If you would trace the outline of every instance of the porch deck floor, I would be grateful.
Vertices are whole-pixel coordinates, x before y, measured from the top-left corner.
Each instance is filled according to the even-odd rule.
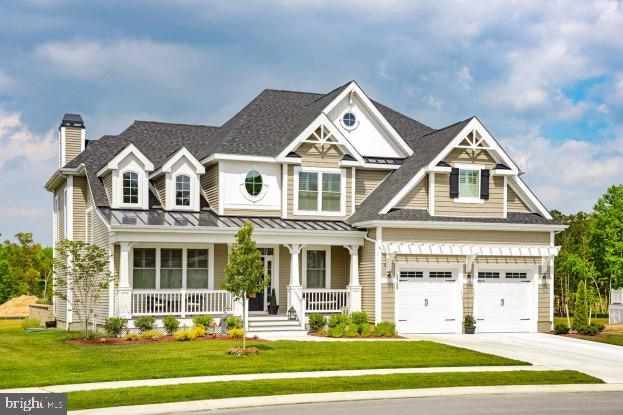
[[[324,371],[298,372],[268,373],[229,375],[203,376],[120,381],[73,384],[0,390],[0,393],[64,393],[80,391],[150,386],[161,386],[182,384],[205,383],[228,381],[246,381],[272,379],[288,379],[375,375],[430,373],[467,372],[489,372],[562,370],[559,368],[535,365],[531,366],[521,366],[486,366],[452,367],[404,368]]]

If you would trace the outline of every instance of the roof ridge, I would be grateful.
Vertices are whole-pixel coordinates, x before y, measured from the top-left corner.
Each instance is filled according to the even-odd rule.
[[[324,94],[318,94],[322,96],[320,96],[314,100],[309,103],[305,105],[306,107],[318,101],[323,98],[348,85],[353,82],[352,80],[348,82],[337,87],[323,95]]]
[[[436,133],[450,128],[462,123],[470,120],[474,118],[474,116],[472,116],[470,117],[460,121],[458,121],[445,127],[439,129],[435,129],[431,132],[423,135],[423,136],[420,137],[420,139]]]
[[[277,92],[294,93],[299,94],[314,95],[318,95],[322,96],[324,94],[317,92],[299,91],[284,89],[265,88],[262,92],[268,91]]]
[[[168,122],[149,120],[134,120],[134,123],[156,124],[178,126],[200,127],[216,128],[220,128],[219,127],[210,125],[202,124],[177,123],[173,122]]]

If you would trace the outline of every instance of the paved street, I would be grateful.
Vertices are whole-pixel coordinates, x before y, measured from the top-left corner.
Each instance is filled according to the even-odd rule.
[[[623,347],[619,346],[600,343],[541,333],[488,333],[472,335],[450,334],[410,335],[409,338],[429,340],[528,362],[537,365],[551,366],[560,369],[567,369],[574,370],[594,376],[610,383],[623,383]],[[621,411],[623,414],[623,403]]]
[[[298,415],[376,415],[380,414],[403,415],[423,414],[436,415],[459,414],[463,415],[492,414],[562,414],[569,415],[580,414],[584,415],[623,414],[623,392],[608,392],[606,393],[566,393],[511,395],[477,395],[469,396],[399,399],[353,402],[343,402],[278,406],[272,407],[252,408],[224,411],[215,411],[203,412],[207,414],[248,415],[290,415],[294,413]]]

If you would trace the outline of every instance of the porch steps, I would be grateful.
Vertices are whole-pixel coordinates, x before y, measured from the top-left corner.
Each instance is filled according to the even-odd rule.
[[[260,337],[263,335],[285,333],[289,335],[297,335],[306,336],[306,330],[301,328],[299,320],[289,320],[286,316],[276,315],[278,316],[266,315],[250,315],[248,323],[248,335],[256,335]]]

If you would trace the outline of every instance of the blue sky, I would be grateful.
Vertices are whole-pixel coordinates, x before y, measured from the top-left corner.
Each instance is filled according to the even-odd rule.
[[[63,112],[76,112],[84,115],[89,139],[120,132],[135,119],[220,125],[264,88],[325,92],[354,78],[370,96],[435,128],[477,114],[525,171],[524,178],[549,208],[565,211],[588,210],[609,185],[623,182],[623,35],[623,6],[618,1],[481,1],[420,2],[391,0],[265,2],[155,1],[90,1],[20,0],[0,3],[0,232],[5,239],[20,231],[32,231],[38,241],[51,242],[51,196],[41,188],[56,166],[56,130]]]

